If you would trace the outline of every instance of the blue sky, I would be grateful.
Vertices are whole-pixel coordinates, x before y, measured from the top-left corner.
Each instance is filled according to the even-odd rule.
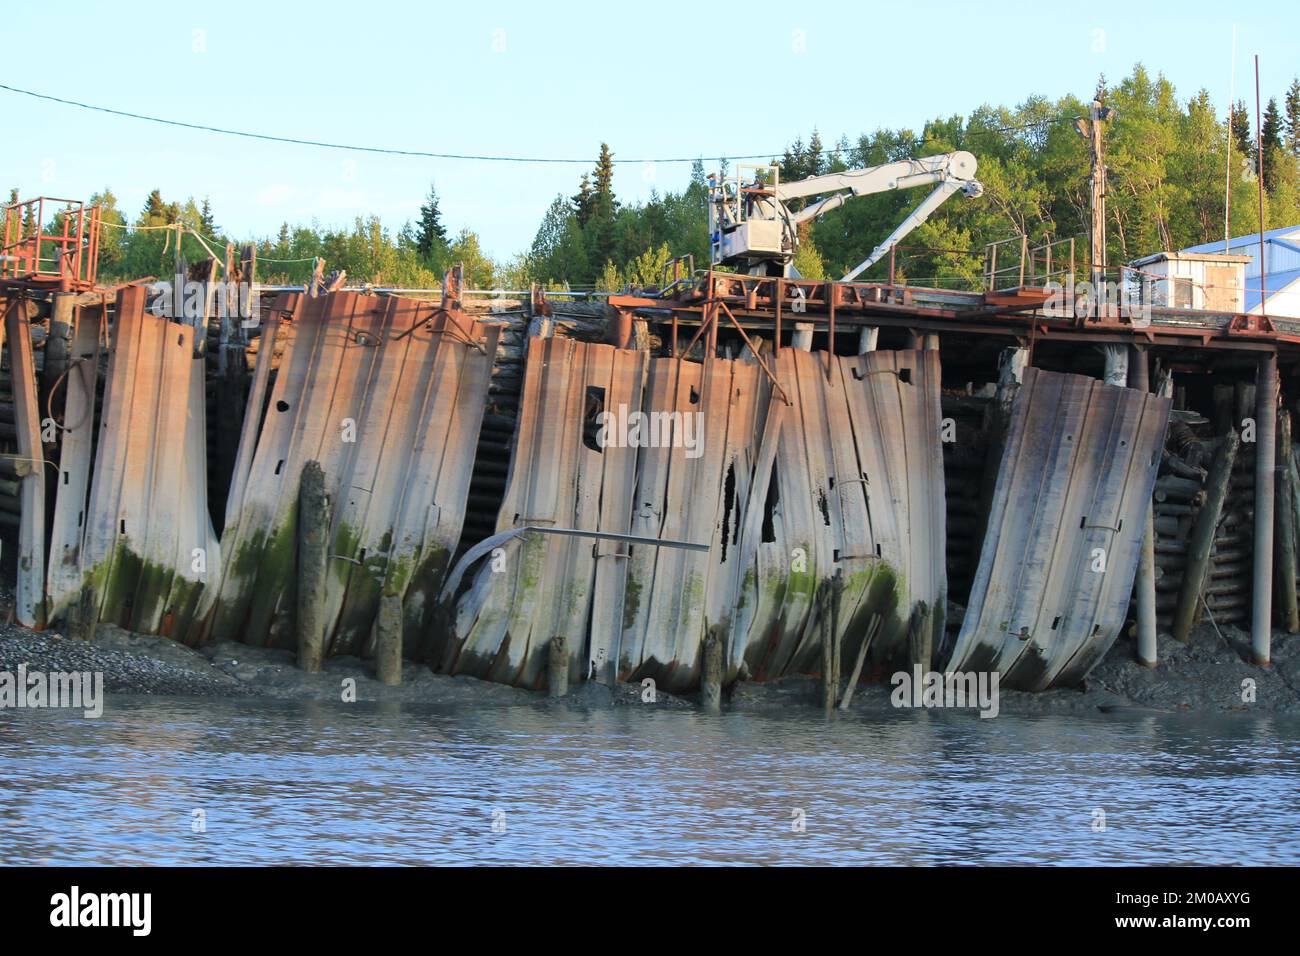
[[[1265,96],[1280,95],[1300,67],[1300,7],[1290,2],[1245,7],[1221,3],[1074,3],[1055,9],[1045,3],[680,3],[663,0],[645,4],[317,2],[301,5],[231,2],[218,5],[170,2],[21,4],[6,10],[0,22],[0,83],[121,110],[278,135],[441,152],[593,158],[604,139],[619,158],[775,153],[816,126],[826,142],[879,127],[920,126],[927,117],[967,113],[984,103],[1013,105],[1030,93],[1090,95],[1099,72],[1116,82],[1139,60],[1170,78],[1184,99],[1204,85],[1220,105],[1229,93],[1232,24],[1238,24],[1236,95],[1253,100],[1252,54],[1261,54]],[[0,186],[18,185],[22,194],[83,198],[109,184],[130,218],[155,186],[169,199],[210,196],[219,225],[237,236],[271,235],[282,221],[345,225],[355,215],[375,212],[394,228],[415,217],[430,180],[436,181],[447,225],[477,229],[489,254],[505,257],[525,248],[555,193],[572,194],[584,167],[522,165],[380,156],[239,139],[99,114],[0,91],[5,133],[0,153]],[[623,199],[684,186],[689,165],[619,166],[614,187]],[[84,54],[80,72],[67,64]]]

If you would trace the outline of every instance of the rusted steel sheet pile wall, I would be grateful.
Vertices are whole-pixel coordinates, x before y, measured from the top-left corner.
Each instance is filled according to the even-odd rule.
[[[485,564],[458,606],[453,631],[439,659],[446,670],[527,686],[540,684],[548,640],[559,634],[568,638],[572,674],[604,680],[652,677],[665,689],[686,690],[697,682],[701,641],[714,625],[729,639],[729,679],[742,671],[768,678],[811,667],[820,644],[812,600],[819,584],[839,570],[845,580],[840,630],[857,635],[874,614],[883,620],[881,654],[897,650],[913,605],[928,608],[927,626],[941,629],[944,594],[942,461],[939,448],[938,355],[908,352],[837,358],[785,349],[776,372],[779,389],[754,362],[715,359],[699,364],[560,339],[533,339],[530,344],[520,427],[497,532],[528,526],[576,528],[709,545],[707,553],[534,533],[506,544],[501,560]],[[614,415],[612,437],[590,435],[596,407]],[[625,428],[632,414],[641,414],[637,433]],[[845,653],[856,653],[857,642],[845,641]]]
[[[763,456],[760,442],[771,389],[761,369],[755,364],[717,359],[699,365],[669,358],[653,360],[645,411],[677,413],[684,437],[665,448],[663,440],[640,450],[635,488],[611,489],[634,501],[633,534],[710,544],[709,552],[633,546],[626,570],[624,613],[618,664],[620,675],[631,681],[649,677],[671,692],[698,684],[699,647],[710,625],[728,623],[736,607],[736,585],[749,561],[738,541],[739,527],[761,481],[754,465]]]
[[[943,632],[946,595],[944,479],[940,437],[940,364],[936,351],[887,351],[842,358],[788,349],[782,351],[776,374],[794,404],[785,410],[776,462],[776,492],[767,489],[761,536],[746,543],[753,558],[739,597],[738,632],[743,636],[731,649],[743,652],[749,674],[761,678],[812,670],[820,665],[820,624],[814,609],[818,582],[840,571],[843,581],[838,618],[844,635],[842,651],[850,667],[862,639],[874,633],[872,656],[877,660],[901,655],[928,662]],[[909,619],[916,613],[915,648],[907,647]]]
[[[16,459],[25,466],[18,474],[17,500],[21,503],[18,524],[18,569],[15,593],[15,616],[20,623],[30,627],[42,627],[46,622],[44,591],[45,557],[45,516],[46,482],[44,454],[40,431],[40,415],[32,341],[25,302],[15,297],[9,301],[0,331],[0,339],[7,339],[10,367],[10,395],[13,412]]]
[[[107,321],[103,304],[83,307],[76,312],[67,380],[59,458],[59,471],[46,587],[50,619],[81,625],[78,612],[82,585],[81,555],[87,516],[87,496],[90,485],[96,426],[95,409],[102,331]]]
[[[317,298],[291,296],[278,304],[264,330],[227,511],[224,575],[212,628],[217,635],[237,635],[249,644],[293,644],[297,494],[302,468],[313,459],[321,464],[332,509],[330,566],[325,595],[327,639],[334,654],[366,651],[380,593],[402,596],[407,636],[425,632],[431,604],[462,526],[475,445],[484,408],[498,330],[420,301],[340,293]],[[266,369],[281,337],[286,340],[264,418],[260,414],[269,376]]]
[[[1137,390],[1110,386],[1085,376],[1029,369],[1015,403],[985,538],[967,612],[948,669],[970,671],[998,670],[1009,685],[1033,690],[1078,683],[1111,646],[1125,620],[1144,531],[1144,516],[1155,480],[1172,401]]]
[[[80,628],[89,629],[98,621],[191,641],[212,597],[206,585],[220,561],[220,548],[207,513],[203,365],[194,353],[194,330],[145,311],[146,290],[129,286],[118,295],[89,501],[85,500],[88,437],[83,430],[93,410],[94,374],[82,365],[93,367],[100,317],[97,309],[83,312],[74,343],[86,360],[77,365],[77,384],[69,389],[68,414],[83,413],[72,425],[61,466],[50,580],[51,605],[72,617]]]
[[[530,525],[628,533],[636,448],[615,446],[599,451],[594,417],[599,406],[640,408],[647,359],[643,353],[560,338],[532,338],[507,486],[498,517],[497,531]],[[455,632],[433,649],[432,661],[449,670],[512,684],[536,685],[544,668],[547,642],[556,634],[568,637],[571,676],[585,676],[586,649],[576,637],[587,634],[598,565],[603,592],[594,611],[604,627],[621,620],[620,608],[609,609],[626,560],[611,543],[575,537],[533,535],[509,545],[508,565],[502,566],[500,553],[485,565],[457,609]],[[605,640],[605,661],[610,658],[612,642]]]

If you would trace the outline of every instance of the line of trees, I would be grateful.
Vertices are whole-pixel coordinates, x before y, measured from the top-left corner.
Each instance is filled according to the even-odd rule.
[[[645,202],[621,202],[613,189],[614,155],[603,143],[591,172],[582,175],[572,196],[556,195],[528,248],[508,261],[494,261],[482,250],[479,237],[468,227],[453,234],[443,221],[438,196],[432,186],[418,216],[394,231],[375,216],[357,217],[349,229],[284,224],[275,236],[259,239],[260,275],[268,281],[305,282],[315,257],[323,257],[330,269],[345,269],[351,281],[398,287],[435,287],[450,264],[464,262],[469,288],[617,289],[658,283],[670,258],[693,254],[697,266],[708,265],[707,191],[703,162],[696,161],[681,192],[654,190]],[[1083,99],[1031,97],[1016,107],[979,107],[970,116],[930,119],[921,129],[879,129],[826,147],[816,129],[773,159],[785,181],[910,157],[967,149],[980,160],[981,200],[952,199],[904,241],[900,272],[909,280],[950,285],[979,282],[985,244],[1024,232],[1035,243],[1085,235],[1088,215],[1089,152],[1073,121],[1088,114]],[[1129,76],[1113,87],[1102,77],[1096,93],[1118,116],[1106,125],[1108,259],[1119,264],[1158,251],[1222,239],[1226,189],[1231,199],[1231,234],[1254,232],[1260,226],[1256,198],[1256,130],[1244,102],[1234,104],[1226,127],[1205,89],[1181,100],[1171,84],[1138,64]],[[865,257],[921,199],[923,189],[856,198],[804,230],[796,266],[808,278],[839,276]],[[1261,124],[1267,226],[1300,225],[1300,79],[1269,101]],[[108,188],[90,198],[104,207],[100,275],[104,280],[167,274],[176,240],[168,231],[127,228],[127,217]],[[233,239],[216,222],[208,201],[166,202],[156,189],[128,225],[157,226],[180,221],[209,237],[209,245]],[[193,237],[184,237],[184,252],[192,260],[208,254]],[[880,277],[883,262],[862,278]]]

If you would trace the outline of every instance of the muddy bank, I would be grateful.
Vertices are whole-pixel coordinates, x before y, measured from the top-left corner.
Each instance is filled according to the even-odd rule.
[[[164,638],[134,634],[112,626],[101,626],[93,643],[9,625],[0,627],[0,670],[14,671],[22,663],[30,670],[103,672],[108,693],[265,698],[292,700],[343,701],[345,693],[359,701],[501,705],[542,700],[542,694],[467,677],[450,677],[407,662],[400,687],[388,687],[374,680],[372,663],[348,656],[330,658],[321,674],[307,674],[296,669],[293,653],[221,641],[195,651]],[[1249,663],[1249,634],[1233,627],[1217,631],[1207,627],[1196,630],[1186,646],[1162,635],[1159,668],[1148,669],[1134,662],[1131,643],[1122,638],[1080,688],[1030,693],[1000,689],[999,714],[1037,715],[1139,712],[1235,712],[1300,713],[1300,638],[1275,634],[1272,668],[1259,668]],[[766,683],[740,683],[724,695],[724,708],[740,712],[772,712],[786,707],[819,708],[822,692],[818,679],[797,677]],[[596,706],[645,705],[641,686],[623,685],[613,688],[585,683],[574,685],[569,700]],[[859,685],[850,709],[864,713],[893,711],[888,681]],[[654,703],[658,707],[694,708],[694,699],[657,692]],[[1254,681],[1254,700],[1243,699],[1245,681]]]

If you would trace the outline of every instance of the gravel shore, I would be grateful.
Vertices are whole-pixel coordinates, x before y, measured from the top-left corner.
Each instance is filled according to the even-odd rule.
[[[15,625],[0,625],[0,671],[15,671],[21,663],[29,670],[103,672],[107,693],[322,700],[339,700],[346,693],[361,701],[458,702],[479,705],[517,704],[545,699],[537,692],[466,678],[435,674],[427,667],[407,662],[401,686],[389,687],[374,681],[371,663],[348,657],[330,659],[321,674],[305,674],[295,667],[293,653],[221,641],[195,651],[164,638],[134,634],[112,626],[100,626],[93,644],[48,631],[36,633]],[[1030,715],[1136,712],[1252,712],[1300,714],[1300,636],[1275,634],[1272,667],[1262,668],[1249,664],[1249,635],[1237,629],[1200,628],[1186,645],[1161,637],[1159,667],[1151,670],[1134,662],[1131,642],[1122,637],[1081,688],[1029,693],[1000,688],[998,713]],[[822,697],[819,680],[796,678],[766,684],[740,683],[727,694],[723,706],[734,711],[769,712],[790,706],[817,707]],[[583,683],[574,686],[569,699],[595,705],[639,704],[642,689],[634,684],[610,688]],[[862,684],[855,693],[852,710],[863,713],[892,711],[890,683]],[[693,707],[694,702],[662,693],[657,695],[660,706]]]

